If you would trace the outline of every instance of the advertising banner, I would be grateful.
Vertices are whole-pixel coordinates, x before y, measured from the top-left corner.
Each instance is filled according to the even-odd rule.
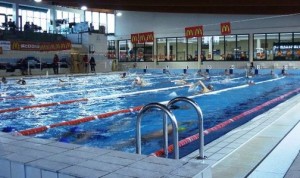
[[[186,38],[201,37],[203,36],[203,26],[196,26],[192,27],[186,27],[185,30],[185,36]]]
[[[154,41],[154,32],[147,32],[143,33],[139,33],[139,43],[152,42]]]
[[[0,41],[0,47],[2,47],[2,50],[5,51],[11,50],[11,42],[9,41]]]
[[[11,44],[11,50],[28,51],[55,51],[66,50],[70,50],[72,47],[72,45],[70,41],[54,42],[26,42],[16,41],[12,41]]]
[[[139,41],[139,34],[131,34],[131,43],[134,44],[138,43]]]
[[[230,22],[225,22],[220,24],[221,34],[223,35],[227,35],[231,34],[231,26]]]

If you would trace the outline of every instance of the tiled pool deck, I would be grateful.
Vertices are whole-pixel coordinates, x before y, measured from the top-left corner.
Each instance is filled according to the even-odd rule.
[[[212,168],[212,178],[239,178],[243,177],[260,178],[281,178],[285,176],[294,176],[300,172],[300,158],[295,159],[300,149],[299,134],[300,136],[300,102],[300,94],[294,97],[263,114],[255,118],[249,122],[238,128],[233,130],[220,138],[205,146],[205,155],[209,157],[201,163],[209,164]],[[181,160],[192,162],[198,162],[200,161],[195,159],[199,152],[194,152]],[[296,177],[300,177],[299,173]],[[290,171],[287,170],[291,167]]]
[[[116,151],[94,148],[84,147],[79,145],[62,143],[53,141],[22,136],[14,136],[4,133],[0,133],[0,178],[74,178],[83,177],[96,178],[101,177],[105,178],[134,177],[152,178],[167,177],[211,177],[211,171],[209,166],[201,163],[190,163],[186,161],[160,158],[142,155],[133,154]]]

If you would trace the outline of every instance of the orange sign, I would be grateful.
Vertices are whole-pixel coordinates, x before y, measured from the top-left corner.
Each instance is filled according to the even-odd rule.
[[[186,38],[198,37],[202,37],[203,35],[203,26],[196,26],[194,27],[186,27],[185,30],[185,34]]]
[[[220,24],[221,32],[222,35],[227,35],[231,34],[231,26],[230,22],[224,22],[226,23],[222,23]]]
[[[139,42],[139,34],[131,34],[131,43],[135,44]]]
[[[144,33],[139,33],[139,43],[152,42],[154,41],[154,33],[152,32],[146,32]]]
[[[40,42],[42,43],[36,42],[28,42],[12,41],[11,44],[11,50],[28,51],[55,51],[66,50],[70,50],[72,47],[72,45],[70,41],[54,42]]]

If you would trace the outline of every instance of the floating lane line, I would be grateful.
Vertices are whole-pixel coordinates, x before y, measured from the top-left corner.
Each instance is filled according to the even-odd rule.
[[[204,135],[207,135],[211,133],[219,130],[234,122],[239,120],[250,114],[254,113],[264,108],[265,107],[282,100],[287,97],[291,95],[300,91],[300,88],[296,89],[283,95],[268,101],[260,105],[253,108],[238,115],[212,127],[204,131]],[[190,143],[199,139],[199,133],[196,134],[181,140],[178,143],[180,148]],[[161,149],[151,154],[153,156],[160,157],[164,155],[164,149]],[[174,145],[170,145],[168,148],[168,151],[169,153],[173,152],[174,148]]]
[[[2,97],[1,96],[0,101],[5,100],[10,100],[25,99],[33,98],[36,96],[32,95],[25,95],[23,96],[16,96]]]
[[[109,112],[93,116],[90,116],[73,120],[60,122],[59,123],[55,123],[48,126],[43,126],[20,131],[18,132],[22,135],[31,135],[43,132],[51,128],[56,128],[54,127],[73,125],[77,125],[81,123],[88,122],[93,120],[106,118],[117,114],[126,113],[131,112],[138,111],[144,106],[140,106],[132,108],[120,110]]]
[[[40,108],[45,107],[53,106],[63,104],[68,104],[77,102],[81,102],[88,101],[88,99],[84,98],[80,99],[74,100],[69,100],[60,102],[48,103],[36,105],[26,106],[15,108],[4,109],[0,110],[0,113],[12,112],[26,109]]]
[[[35,105],[27,106],[23,106],[22,108],[25,109],[29,109],[45,107],[53,106],[61,104],[68,104],[78,102],[82,102],[94,100],[100,100],[116,98],[126,96],[135,95],[139,94],[155,92],[167,90],[181,88],[189,86],[187,85],[184,85],[180,86],[170,87],[157,89],[149,90],[139,91],[128,93],[115,94],[106,96],[96,97],[88,98],[90,99],[84,98],[80,99],[63,101],[59,102],[48,103]],[[4,109],[0,110],[0,113],[12,112],[15,111],[22,110],[20,106],[19,108],[14,108]]]

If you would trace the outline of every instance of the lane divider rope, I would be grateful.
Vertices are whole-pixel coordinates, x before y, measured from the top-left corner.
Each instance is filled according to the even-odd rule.
[[[139,106],[137,107],[136,107],[128,109],[124,109],[110,112],[99,114],[100,115],[90,116],[86,117],[68,121],[65,121],[57,123],[52,124],[47,126],[43,126],[20,131],[18,132],[22,135],[31,135],[43,132],[51,128],[53,128],[61,126],[77,125],[81,123],[88,122],[93,120],[106,118],[117,114],[126,113],[134,111],[138,111],[144,106]]]
[[[215,126],[205,130],[204,133],[204,135],[208,135],[208,134],[219,130],[234,122],[239,120],[250,114],[251,114],[260,110],[267,106],[268,106],[276,102],[280,101],[289,96],[300,91],[300,88],[299,88],[285,94],[268,101],[260,105],[255,107],[236,116],[223,122],[216,125]],[[180,148],[190,143],[199,139],[199,133],[196,134],[181,140],[178,143]],[[160,157],[164,155],[164,150],[163,148],[159,150],[149,155],[152,155],[150,156]],[[173,144],[168,147],[168,152],[171,153],[173,152],[174,148]]]

